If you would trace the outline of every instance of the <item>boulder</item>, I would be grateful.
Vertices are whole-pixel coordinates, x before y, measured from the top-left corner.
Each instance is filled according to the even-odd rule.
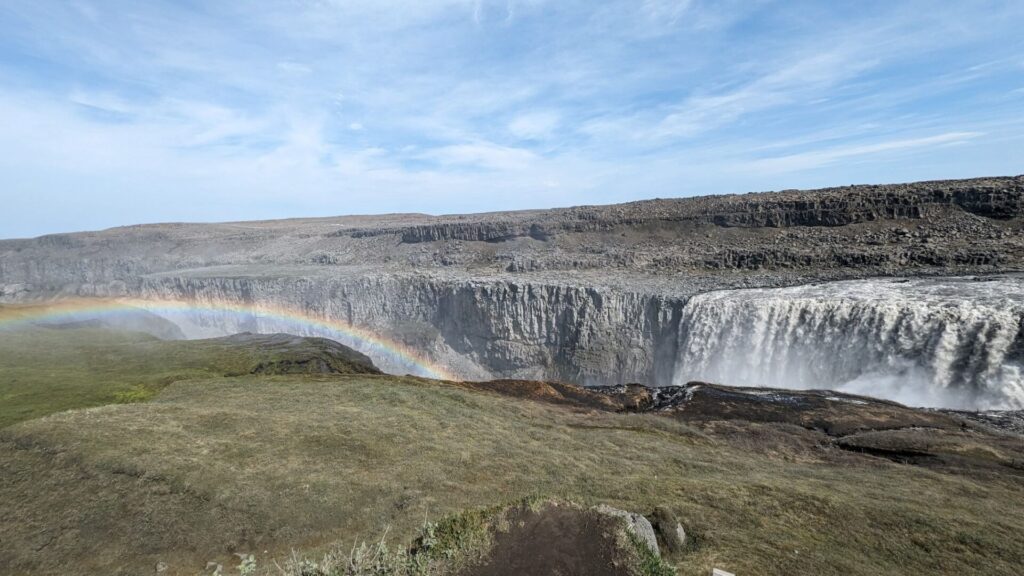
[[[626,511],[602,504],[593,509],[602,514],[622,519],[626,521],[627,529],[639,538],[652,552],[655,556],[660,558],[660,551],[658,547],[656,534],[650,522],[642,515]]]
[[[675,515],[669,509],[659,506],[654,511],[651,517],[653,526],[669,553],[673,554],[682,552],[685,547],[686,539],[686,534],[685,530]]]

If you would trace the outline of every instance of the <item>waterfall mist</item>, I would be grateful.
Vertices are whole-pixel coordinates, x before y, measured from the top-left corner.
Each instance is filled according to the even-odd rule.
[[[791,388],[828,388],[895,400],[909,405],[975,409],[1024,408],[1024,295],[1017,280],[920,279],[911,281],[874,280],[841,282],[781,289],[721,291],[699,295],[687,301],[679,329],[679,349],[674,368],[674,381],[707,380],[726,384]]]

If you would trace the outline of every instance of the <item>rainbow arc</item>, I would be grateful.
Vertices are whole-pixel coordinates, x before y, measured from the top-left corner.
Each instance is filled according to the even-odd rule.
[[[0,308],[0,328],[13,328],[39,322],[73,321],[77,319],[122,315],[143,310],[162,316],[172,316],[176,314],[220,314],[272,322],[277,325],[294,328],[299,333],[325,336],[354,347],[373,356],[384,357],[397,364],[417,369],[424,376],[446,380],[459,380],[458,376],[407,345],[364,328],[294,308],[263,303],[244,303],[209,300],[202,301],[137,299],[127,298],[105,299],[78,298],[54,300],[26,306],[12,306]]]

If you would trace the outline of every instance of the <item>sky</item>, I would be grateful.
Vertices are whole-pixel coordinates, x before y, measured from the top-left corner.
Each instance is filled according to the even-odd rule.
[[[0,5],[0,239],[150,222],[239,220],[397,212],[452,213],[610,203],[650,198],[1024,173],[1024,1],[608,0],[255,0],[246,2],[79,0],[4,0]]]

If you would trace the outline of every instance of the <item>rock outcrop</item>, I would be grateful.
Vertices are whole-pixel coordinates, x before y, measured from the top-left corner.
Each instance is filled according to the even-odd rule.
[[[660,551],[658,547],[656,534],[649,520],[640,514],[618,509],[605,504],[594,507],[594,510],[603,515],[618,519],[624,522],[627,530],[631,533],[650,550],[655,557],[660,557]]]
[[[777,282],[788,283],[809,277],[859,277],[898,272],[957,274],[1023,268],[1024,242],[1021,237],[1024,194],[1024,176],[1015,177],[933,182],[644,201],[617,205],[454,216],[392,215],[213,224],[156,224],[74,234],[55,234],[33,239],[0,241],[0,278],[7,288],[30,284],[36,289],[52,289],[69,282],[109,282],[151,273],[222,266],[372,266],[400,270],[435,270],[456,276],[501,271],[520,273],[601,270],[601,275],[658,274],[764,270]]]
[[[227,312],[216,308],[278,307],[352,326],[418,352],[462,378],[557,379],[587,384],[635,382],[661,386],[699,378],[733,383],[850,389],[906,400],[904,378],[936,385],[942,405],[965,408],[1020,408],[1024,403],[1024,277],[1008,274],[1024,270],[1024,176],[650,201],[617,205],[458,216],[393,215],[214,224],[159,224],[0,242],[0,301],[28,301],[67,295],[181,300],[212,305],[175,319],[190,338],[246,331],[328,336],[358,348],[387,371],[420,373],[415,365],[381,355],[355,338],[252,313]],[[921,279],[905,285],[875,279],[779,292],[780,287],[883,276],[1002,275],[992,283]]]
[[[674,554],[678,554],[684,551],[686,544],[686,533],[684,528],[672,511],[665,507],[659,506],[654,511],[651,518],[652,524],[661,541],[665,546],[669,553]]]
[[[210,339],[205,342],[211,347],[224,346],[247,351],[253,358],[254,365],[249,373],[266,375],[301,374],[382,374],[369,357],[337,342],[324,338],[304,337],[280,333],[266,334],[238,333],[226,337]]]

